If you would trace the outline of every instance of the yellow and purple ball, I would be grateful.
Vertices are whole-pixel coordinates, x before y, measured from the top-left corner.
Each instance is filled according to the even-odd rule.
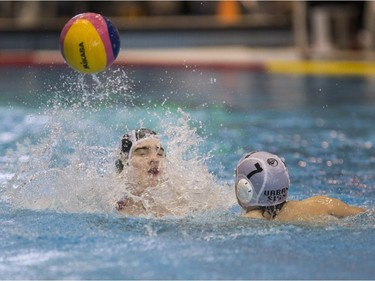
[[[113,63],[119,53],[120,47],[120,37],[116,28],[109,19],[99,14],[93,13],[82,13],[74,17],[67,22],[61,32],[60,37],[60,50],[67,64],[74,69],[83,73],[95,73],[103,71]]]

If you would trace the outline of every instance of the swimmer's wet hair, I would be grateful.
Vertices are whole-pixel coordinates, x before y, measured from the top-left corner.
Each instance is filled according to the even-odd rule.
[[[267,219],[274,219],[279,213],[283,207],[286,202],[286,201],[274,206],[260,206],[249,208],[248,207],[247,212],[253,210],[260,210],[262,214],[263,217]]]
[[[117,170],[119,173],[123,170],[124,166],[124,161],[128,164],[131,157],[131,149],[135,144],[139,140],[151,137],[158,137],[157,133],[154,131],[150,129],[145,128],[141,128],[139,129],[133,130],[127,134],[126,134],[122,137],[120,149],[120,155],[119,159],[117,159],[115,163]]]

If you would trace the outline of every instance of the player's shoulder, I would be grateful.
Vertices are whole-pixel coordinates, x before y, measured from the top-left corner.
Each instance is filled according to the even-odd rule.
[[[311,211],[311,209],[321,208],[325,208],[329,205],[332,198],[322,195],[316,195],[318,196],[313,196],[308,198],[296,201],[292,200],[291,201],[287,201],[286,205],[283,209],[291,211],[306,212]]]
[[[307,201],[312,200],[312,201],[316,200],[314,201],[319,200],[317,201],[322,200],[327,200],[331,199],[330,197],[323,195],[314,195],[316,196],[312,196],[305,199],[303,200],[309,200]]]

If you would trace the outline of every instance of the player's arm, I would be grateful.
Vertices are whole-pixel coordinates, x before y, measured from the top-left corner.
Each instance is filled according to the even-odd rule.
[[[316,205],[316,207],[320,207],[326,210],[327,214],[340,218],[359,214],[365,212],[365,209],[359,207],[351,206],[337,199],[328,197],[326,196],[315,196],[309,199],[314,202]]]

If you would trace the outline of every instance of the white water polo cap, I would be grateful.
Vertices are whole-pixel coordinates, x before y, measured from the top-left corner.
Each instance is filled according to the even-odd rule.
[[[121,151],[127,159],[128,163],[129,162],[131,158],[136,145],[143,141],[150,139],[155,139],[160,140],[160,138],[155,131],[146,128],[143,128],[134,130],[123,136],[121,143]]]
[[[145,128],[141,128],[139,129],[133,130],[123,136],[121,141],[120,148],[120,155],[119,159],[117,159],[115,164],[118,171],[120,172],[123,170],[124,164],[125,163],[129,165],[134,149],[136,145],[143,141],[150,139],[155,139],[160,140],[160,138],[155,131]]]
[[[274,206],[286,201],[290,184],[288,172],[285,163],[276,155],[266,152],[259,151],[246,154],[240,159],[237,165],[236,172],[235,190],[237,199],[241,207],[245,208],[253,206]]]

